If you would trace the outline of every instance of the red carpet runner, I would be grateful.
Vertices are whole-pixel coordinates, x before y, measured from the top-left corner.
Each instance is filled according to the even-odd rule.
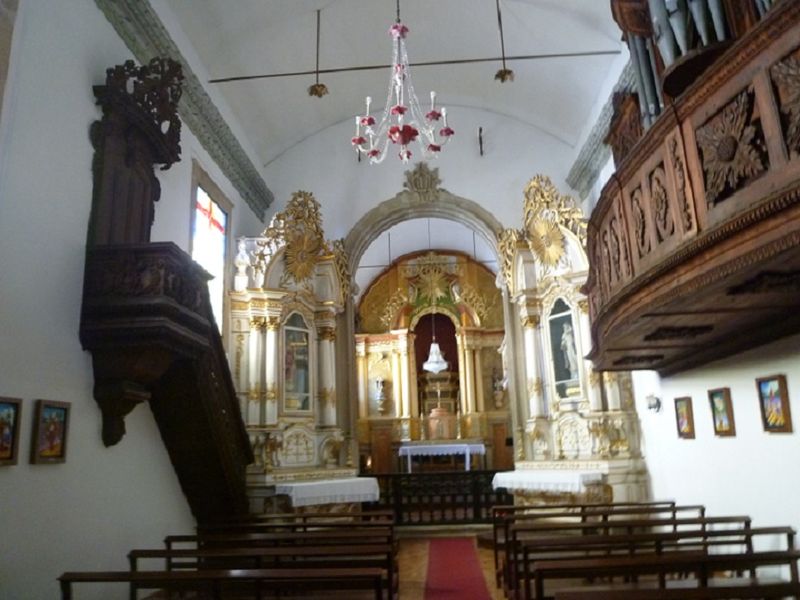
[[[428,567],[424,600],[491,600],[479,561],[474,538],[435,538],[430,541]]]

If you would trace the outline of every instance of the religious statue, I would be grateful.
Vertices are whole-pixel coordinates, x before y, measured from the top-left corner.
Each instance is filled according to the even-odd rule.
[[[274,467],[279,467],[281,462],[280,459],[280,453],[283,448],[283,437],[281,433],[277,432],[267,432],[267,438],[262,447],[263,458],[262,458],[265,468]]]
[[[492,371],[492,382],[494,406],[498,409],[504,408],[505,400],[505,392],[507,383],[507,379],[501,376],[499,370],[495,367]]]
[[[572,327],[569,323],[565,323],[563,327],[561,342],[561,347],[564,358],[564,364],[570,375],[570,380],[578,380],[578,362],[574,336]]]

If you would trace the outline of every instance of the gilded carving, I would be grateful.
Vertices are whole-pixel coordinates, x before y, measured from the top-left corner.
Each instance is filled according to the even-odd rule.
[[[253,317],[250,321],[250,328],[254,330],[263,330],[266,326],[266,317]]]
[[[665,174],[663,162],[650,174],[651,199],[654,210],[654,214],[656,227],[655,229],[658,241],[662,242],[672,236],[675,230],[666,184],[666,173]]]
[[[235,369],[234,367],[235,374],[235,378],[238,382],[241,374],[241,367],[245,346],[245,336],[242,334],[237,334],[236,338],[235,351]]]
[[[279,396],[277,387],[275,383],[268,384],[265,394],[265,397],[268,402],[276,402]]]
[[[521,322],[523,329],[531,328],[535,328],[539,327],[540,323],[540,315],[529,315],[522,318]]]
[[[636,187],[631,194],[631,202],[635,237],[639,258],[643,257],[650,252],[650,239],[648,234],[647,219],[644,209],[644,204],[643,195],[641,187]]]
[[[589,304],[588,300],[584,299],[578,301],[578,307],[581,312],[582,313],[586,315],[590,314],[589,313]]]
[[[414,194],[418,202],[423,203],[428,203],[436,200],[441,190],[439,187],[442,182],[438,174],[438,168],[431,170],[425,162],[420,162],[411,170],[405,171],[406,180],[403,185],[405,189]]]
[[[705,185],[706,199],[709,205],[713,205],[738,189],[744,181],[765,171],[764,153],[753,117],[753,105],[752,92],[744,90],[718,113],[696,131],[696,138],[701,154],[701,160],[705,176]]]
[[[266,316],[264,325],[267,330],[272,331],[277,331],[280,326],[280,318],[275,316],[267,317]]]
[[[512,229],[504,229],[501,232],[497,242],[498,253],[501,260],[500,271],[507,286],[510,286],[513,280],[513,260],[519,245],[520,240],[524,238],[524,234],[518,230]]]
[[[249,306],[248,302],[241,301],[237,300],[231,300],[230,306],[232,311],[247,311]]]
[[[556,266],[563,256],[565,251],[565,242],[563,234],[556,222],[540,218],[532,222],[528,227],[527,236],[528,245],[531,251],[539,260],[544,265],[548,267],[552,267]]]
[[[551,221],[575,234],[585,249],[586,242],[587,223],[581,210],[577,206],[575,200],[569,196],[560,194],[548,177],[540,174],[531,179],[525,189],[524,219],[523,221],[526,232],[530,232],[533,223],[543,219]]]
[[[325,341],[334,342],[336,338],[336,331],[334,327],[326,326],[317,328],[317,334],[319,339]]]
[[[693,227],[693,211],[687,193],[687,176],[684,161],[680,151],[677,139],[674,137],[670,139],[668,144],[676,180],[676,188],[678,204],[681,208],[681,214],[684,230],[689,232]]]
[[[785,122],[785,141],[791,153],[800,153],[800,58],[794,55],[774,65],[771,69],[772,80],[778,89],[779,102],[781,113]]]
[[[530,378],[527,383],[527,389],[529,397],[538,397],[542,395],[543,389],[543,383],[541,378],[538,377],[534,378]]]
[[[332,247],[334,259],[334,263],[336,270],[341,292],[341,296],[340,300],[343,304],[352,294],[352,275],[350,271],[348,256],[344,246],[344,239],[334,240]]]
[[[405,293],[402,289],[397,289],[385,304],[383,308],[380,312],[380,322],[384,330],[388,332],[395,320],[397,313],[408,303],[408,299]]]

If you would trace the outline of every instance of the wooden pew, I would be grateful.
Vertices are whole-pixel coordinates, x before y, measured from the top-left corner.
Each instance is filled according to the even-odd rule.
[[[381,568],[384,575],[382,581],[387,600],[397,596],[399,588],[395,548],[391,544],[359,545],[344,546],[301,546],[247,547],[200,549],[133,549],[128,555],[131,571],[139,571],[141,561],[156,560],[163,561],[164,568],[168,571],[187,569],[191,570],[206,569],[233,569],[296,568],[305,569],[365,567]]]
[[[800,585],[790,583],[764,583],[745,581],[738,584],[724,585],[724,581],[709,587],[681,587],[674,589],[653,589],[649,590],[641,589],[616,590],[612,588],[556,591],[554,600],[731,600],[736,599],[740,600],[749,599],[760,600],[773,599],[800,598]]]
[[[642,518],[625,519],[590,522],[539,522],[512,524],[509,530],[509,537],[506,544],[505,557],[504,586],[508,595],[513,596],[518,588],[517,582],[522,577],[519,565],[521,557],[521,541],[527,537],[534,544],[536,538],[545,535],[609,535],[615,532],[630,535],[634,534],[637,530],[645,530],[653,532],[654,528],[665,528],[676,532],[682,527],[695,527],[705,531],[714,526],[724,525],[735,528],[744,529],[751,527],[751,519],[747,516],[727,516],[723,517],[659,518],[646,519]]]
[[[517,589],[524,591],[524,598],[532,598],[531,587],[532,575],[539,561],[556,559],[563,560],[572,560],[625,555],[657,554],[679,551],[700,551],[707,554],[709,550],[740,552],[752,554],[754,550],[754,539],[758,537],[785,537],[785,550],[794,550],[795,529],[789,527],[767,527],[736,530],[697,530],[642,533],[622,535],[556,536],[523,542],[521,563]]]
[[[348,513],[315,512],[293,513],[278,513],[232,516],[214,523],[222,525],[240,523],[254,523],[275,521],[298,522],[312,521],[317,522],[365,522],[375,520],[394,521],[394,510],[376,509],[374,510],[361,510]]]
[[[603,577],[634,577],[653,575],[658,577],[657,587],[663,588],[668,585],[667,576],[694,573],[697,587],[708,587],[715,573],[723,571],[742,572],[768,566],[788,566],[791,573],[791,584],[798,585],[798,561],[800,552],[792,550],[770,552],[756,552],[740,554],[711,554],[689,551],[606,558],[591,558],[567,560],[545,560],[536,562],[533,567],[535,599],[540,600],[546,597],[544,593],[545,581],[553,579],[591,579]],[[639,593],[638,587],[653,588],[655,582],[627,583],[627,587]]]
[[[257,585],[256,589],[273,593],[288,593],[300,591],[337,589],[344,591],[371,590],[375,600],[382,600],[383,572],[381,568],[337,568],[333,569],[269,569],[170,571],[152,571],[66,572],[59,577],[63,600],[73,600],[73,584],[96,583],[128,583],[134,592],[140,589],[162,589],[170,591],[189,591],[210,593],[214,599],[222,599],[225,587],[235,583],[249,583]],[[257,598],[263,596],[257,591]]]
[[[503,584],[507,586],[513,586],[513,576],[519,551],[518,541],[522,537],[539,536],[546,533],[566,535],[573,534],[585,535],[603,531],[607,534],[618,526],[627,528],[625,533],[633,533],[632,529],[636,527],[657,526],[648,522],[655,521],[658,526],[669,524],[674,530],[687,525],[706,523],[705,511],[704,507],[697,505],[658,508],[626,507],[618,509],[595,509],[583,516],[573,515],[562,515],[557,519],[551,519],[534,514],[529,514],[506,524],[504,550],[500,563]],[[689,517],[682,517],[683,512],[690,513]],[[749,517],[742,517],[736,519],[746,519],[749,527]],[[744,522],[734,521],[744,526]]]
[[[198,548],[219,547],[293,546],[304,545],[379,544],[395,544],[393,528],[384,527],[356,528],[352,527],[341,529],[317,529],[310,531],[282,531],[276,532],[192,534],[167,536],[164,541],[167,549],[186,546]]]
[[[628,502],[597,504],[562,504],[532,507],[528,506],[519,506],[501,505],[493,507],[492,512],[493,527],[492,532],[492,541],[496,581],[496,586],[501,587],[503,573],[502,562],[510,524],[519,520],[527,520],[551,518],[560,519],[570,517],[578,518],[582,522],[606,512],[620,514],[628,510],[638,511],[645,510],[656,512],[663,510],[670,512],[676,508],[676,503],[672,501],[656,501],[654,502]]]

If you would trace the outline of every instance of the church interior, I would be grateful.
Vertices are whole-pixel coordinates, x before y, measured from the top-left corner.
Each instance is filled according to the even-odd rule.
[[[0,431],[0,600],[67,598],[249,598],[526,599],[798,598],[800,445],[792,423],[800,392],[800,2],[794,0],[187,0],[0,0]]]

